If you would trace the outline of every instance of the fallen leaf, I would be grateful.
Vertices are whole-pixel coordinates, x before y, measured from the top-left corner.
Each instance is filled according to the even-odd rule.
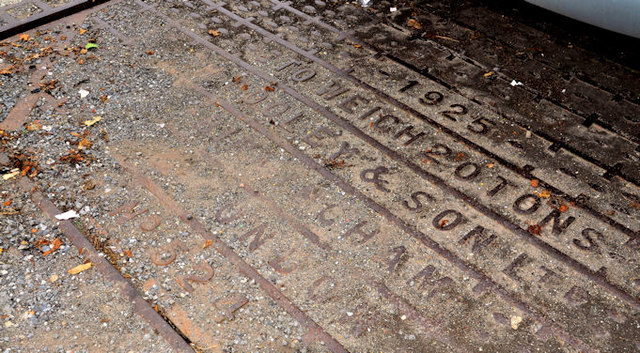
[[[45,82],[39,83],[39,87],[43,90],[47,92],[49,92],[55,89],[57,84],[60,81],[56,79],[56,80],[47,81]]]
[[[7,200],[9,201],[6,201],[2,204],[5,206],[10,206],[12,204],[12,200]]]
[[[52,283],[58,280],[59,276],[57,274],[53,274],[49,277],[49,281]]]
[[[15,67],[15,65],[14,65],[0,69],[0,75],[9,75],[13,74],[13,71],[12,71]]]
[[[21,41],[25,41],[25,42],[29,40],[30,39],[30,35],[28,34],[21,34],[19,37],[19,38]]]
[[[93,190],[95,188],[96,184],[96,182],[91,178],[90,177],[83,185],[83,190],[85,191],[89,190]]]
[[[46,256],[51,253],[58,249],[59,249],[62,244],[62,242],[60,239],[56,238],[54,238],[54,239],[51,243],[50,249],[49,250],[44,252],[42,256]]]
[[[532,187],[537,188],[539,185],[539,181],[536,179],[531,179],[531,181],[530,182]]]
[[[25,126],[26,130],[30,131],[34,131],[42,129],[42,125],[38,122],[34,122],[27,125]]]
[[[68,271],[70,274],[74,275],[87,270],[91,268],[92,267],[92,263],[90,262],[84,264],[76,266]]]
[[[94,43],[93,43],[90,42],[85,45],[85,50],[98,49],[98,45]]]
[[[533,234],[538,235],[540,234],[541,230],[541,226],[537,224],[535,225],[529,225],[527,229],[527,231]]]
[[[211,35],[215,37],[222,35],[220,34],[222,33],[218,30],[211,30],[211,29],[207,32]]]
[[[248,87],[246,84],[242,86],[241,89],[246,91],[248,88]]]
[[[267,91],[275,91],[275,88],[274,88],[270,86],[266,86],[265,89]]]
[[[84,125],[89,126],[91,126],[100,121],[101,121],[102,117],[100,116],[96,116],[92,118],[92,119],[84,121]]]
[[[551,194],[548,190],[544,190],[536,195],[540,198],[548,198],[552,195]]]
[[[10,172],[5,174],[2,176],[3,180],[7,180],[12,178],[20,174],[20,170],[16,168],[17,169],[14,169]]]
[[[29,171],[32,167],[33,166],[25,166],[21,171],[21,176],[26,176]]]
[[[360,48],[363,46],[359,44],[357,44],[352,45],[356,48]]]
[[[493,71],[491,71],[486,73],[482,76],[486,77],[489,77],[495,74],[495,72]]]
[[[82,150],[83,149],[90,149],[92,146],[92,142],[90,142],[87,138],[83,138],[79,143],[78,145],[78,149]]]
[[[559,211],[563,213],[567,211],[570,208],[567,205],[563,204],[562,203],[558,209]]]
[[[79,32],[81,35],[87,32],[87,30],[86,29],[82,29],[82,27],[79,31]]]
[[[518,329],[519,325],[522,321],[522,317],[518,316],[512,316],[511,319],[511,326],[514,330]]]
[[[213,243],[214,242],[210,239],[207,239],[204,244],[203,243],[202,249],[204,249],[212,245]]]
[[[146,53],[149,55],[153,55],[156,53],[153,51],[147,51]]]
[[[129,250],[124,250],[123,252],[127,257],[131,258],[133,257],[133,253]]]
[[[408,26],[413,28],[416,29],[422,29],[422,25],[417,21],[414,19],[409,19],[407,23]]]
[[[488,168],[493,168],[494,167],[494,163],[490,163],[488,164],[487,165]]]
[[[89,51],[86,49],[82,49],[81,51],[80,49],[80,54],[85,54]]]
[[[343,160],[335,161],[337,160],[332,160],[326,163],[325,162],[325,167],[331,169],[337,169],[344,168],[345,166],[345,161]]]

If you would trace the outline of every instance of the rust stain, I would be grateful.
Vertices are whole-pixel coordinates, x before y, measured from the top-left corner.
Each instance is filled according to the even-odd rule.
[[[21,128],[37,102],[40,98],[46,95],[43,93],[39,93],[37,94],[32,94],[18,101],[11,111],[10,111],[5,120],[0,123],[0,130],[11,131],[19,130]]]
[[[178,305],[174,305],[167,311],[167,316],[178,329],[193,342],[196,343],[200,351],[211,352],[223,352],[219,343],[213,340],[211,333],[204,331],[191,320],[186,312]]]

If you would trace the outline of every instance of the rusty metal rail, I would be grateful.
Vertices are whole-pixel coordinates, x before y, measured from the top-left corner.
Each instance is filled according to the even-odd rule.
[[[15,4],[0,7],[0,40],[4,39],[17,34],[37,27],[103,3],[109,2],[106,0],[75,0],[62,5],[53,7],[40,0],[26,0]],[[11,15],[11,10],[26,5],[31,5],[37,8],[36,13],[22,19],[18,19]]]

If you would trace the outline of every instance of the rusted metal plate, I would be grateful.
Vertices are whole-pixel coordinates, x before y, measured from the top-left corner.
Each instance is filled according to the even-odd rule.
[[[470,77],[484,78],[487,67],[467,61],[460,48],[446,48],[435,42],[406,42],[396,51],[380,52],[376,36],[361,38],[342,27],[365,10],[349,5],[339,7],[319,1],[295,3],[267,0],[226,3],[210,1],[131,1],[122,1],[92,14],[84,23],[99,46],[100,63],[69,63],[62,87],[72,87],[69,116],[77,116],[75,126],[98,133],[77,123],[100,113],[99,128],[109,135],[108,141],[95,138],[91,153],[98,160],[86,168],[102,182],[91,192],[59,196],[84,198],[104,212],[82,220],[103,232],[116,256],[112,264],[200,351],[334,351],[436,352],[633,351],[638,349],[637,326],[640,322],[639,235],[638,141],[594,120],[585,125],[583,115],[547,98],[535,99],[536,92],[510,83],[510,72],[500,73],[492,85],[458,87]],[[503,112],[507,95],[536,104]],[[77,72],[90,69],[91,80],[78,83]],[[87,101],[75,94],[80,87],[90,93]],[[608,109],[607,101],[591,107],[599,112]],[[381,35],[400,35],[381,25]],[[439,70],[423,69],[427,61]]]
[[[46,23],[57,20],[64,17],[107,1],[109,0],[22,0],[17,2],[13,2],[5,6],[0,6],[0,39],[4,39],[11,36],[34,28]]]

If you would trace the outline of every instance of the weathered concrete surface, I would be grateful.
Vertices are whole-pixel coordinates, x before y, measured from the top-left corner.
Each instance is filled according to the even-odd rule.
[[[73,224],[164,320],[154,322],[138,310],[133,313],[171,342],[161,330],[168,324],[196,351],[509,352],[634,352],[638,350],[640,192],[637,72],[574,46],[567,47],[523,23],[499,26],[500,15],[485,7],[401,6],[392,13],[383,1],[372,8],[318,1],[287,3],[271,0],[235,2],[130,0],[113,2],[18,38],[11,38],[3,48],[2,109],[3,148],[14,165],[2,168],[4,175],[16,168],[62,211],[73,209],[81,214]],[[32,261],[47,261],[40,248],[20,249],[21,241],[34,242],[33,237],[10,224],[0,247],[33,254]],[[9,332],[4,343],[11,349],[28,351],[28,343]],[[491,22],[474,14],[484,13],[506,37],[491,35]],[[7,195],[16,192],[14,177],[2,184]],[[14,217],[11,224],[24,222],[21,210],[1,217]],[[136,349],[159,351],[140,339]]]

